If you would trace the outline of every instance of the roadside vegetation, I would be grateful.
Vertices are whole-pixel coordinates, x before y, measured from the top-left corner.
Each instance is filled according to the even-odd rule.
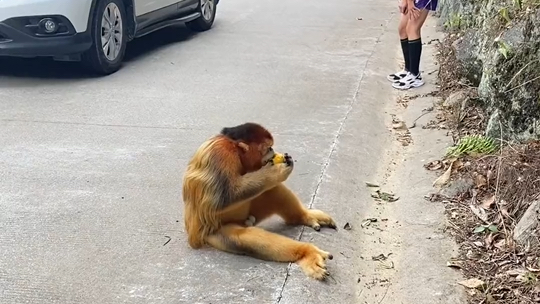
[[[499,94],[510,94],[509,86],[518,90],[526,87],[530,93],[536,91],[537,108],[528,109],[531,115],[540,108],[540,78],[535,67],[540,66],[540,60],[534,56],[539,48],[528,52],[517,52],[502,39],[494,39],[500,58],[491,72],[499,75],[500,85],[481,89],[493,91],[488,94],[479,94],[479,81],[470,76],[469,68],[456,58],[455,42],[463,37],[465,30],[475,24],[474,17],[454,15],[445,22],[447,37],[439,43],[438,63],[439,67],[439,91],[435,93],[441,100],[436,121],[429,123],[428,128],[447,129],[455,144],[438,160],[434,160],[425,166],[426,170],[436,171],[439,176],[433,185],[439,190],[430,196],[431,201],[444,203],[447,216],[447,232],[453,236],[459,245],[459,254],[446,264],[463,272],[465,280],[459,283],[468,291],[470,303],[507,304],[540,303],[540,139],[531,136],[525,140],[515,140],[500,119],[489,121],[495,106],[503,116],[507,114],[519,119],[519,115],[512,111],[511,98],[515,100],[531,98],[531,96],[508,95],[508,104],[502,105],[485,96],[494,96],[503,100]],[[517,22],[525,20],[532,15],[540,15],[540,1],[512,0],[504,1],[494,17],[497,26],[492,27],[494,33],[507,29]],[[529,41],[528,45],[540,46],[540,41]],[[490,129],[498,132],[485,132]],[[488,124],[496,124],[488,128]]]

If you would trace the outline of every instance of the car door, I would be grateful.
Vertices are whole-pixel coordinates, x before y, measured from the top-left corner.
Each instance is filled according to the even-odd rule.
[[[135,8],[134,7],[135,15],[138,17],[145,14],[157,11],[161,9],[165,9],[169,6],[174,5],[180,1],[178,0],[134,0],[134,4]],[[170,12],[169,8],[166,10]]]

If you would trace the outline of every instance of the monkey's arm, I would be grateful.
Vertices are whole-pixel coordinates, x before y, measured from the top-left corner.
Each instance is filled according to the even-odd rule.
[[[260,195],[278,184],[278,176],[272,175],[264,167],[263,169],[253,172],[248,173],[238,177],[235,181],[227,181],[224,179],[220,186],[222,189],[219,204],[219,208],[226,208],[236,203],[252,199]]]

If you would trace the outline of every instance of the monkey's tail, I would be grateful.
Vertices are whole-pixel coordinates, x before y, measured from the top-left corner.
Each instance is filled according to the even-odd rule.
[[[204,245],[206,237],[216,232],[219,228],[220,224],[216,217],[216,212],[209,208],[204,208],[205,204],[201,204],[197,207],[191,204],[186,204],[184,212],[185,226],[188,237],[188,242],[192,248],[198,249]]]

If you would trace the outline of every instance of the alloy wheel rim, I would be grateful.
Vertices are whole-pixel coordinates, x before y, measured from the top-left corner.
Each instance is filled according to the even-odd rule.
[[[214,0],[201,0],[201,10],[203,18],[208,21],[211,20],[213,14],[214,8]]]
[[[118,56],[120,52],[123,37],[122,22],[122,17],[119,10],[118,6],[114,3],[109,3],[106,7],[103,14],[101,25],[101,43],[102,49],[106,58],[111,61],[115,60]]]

